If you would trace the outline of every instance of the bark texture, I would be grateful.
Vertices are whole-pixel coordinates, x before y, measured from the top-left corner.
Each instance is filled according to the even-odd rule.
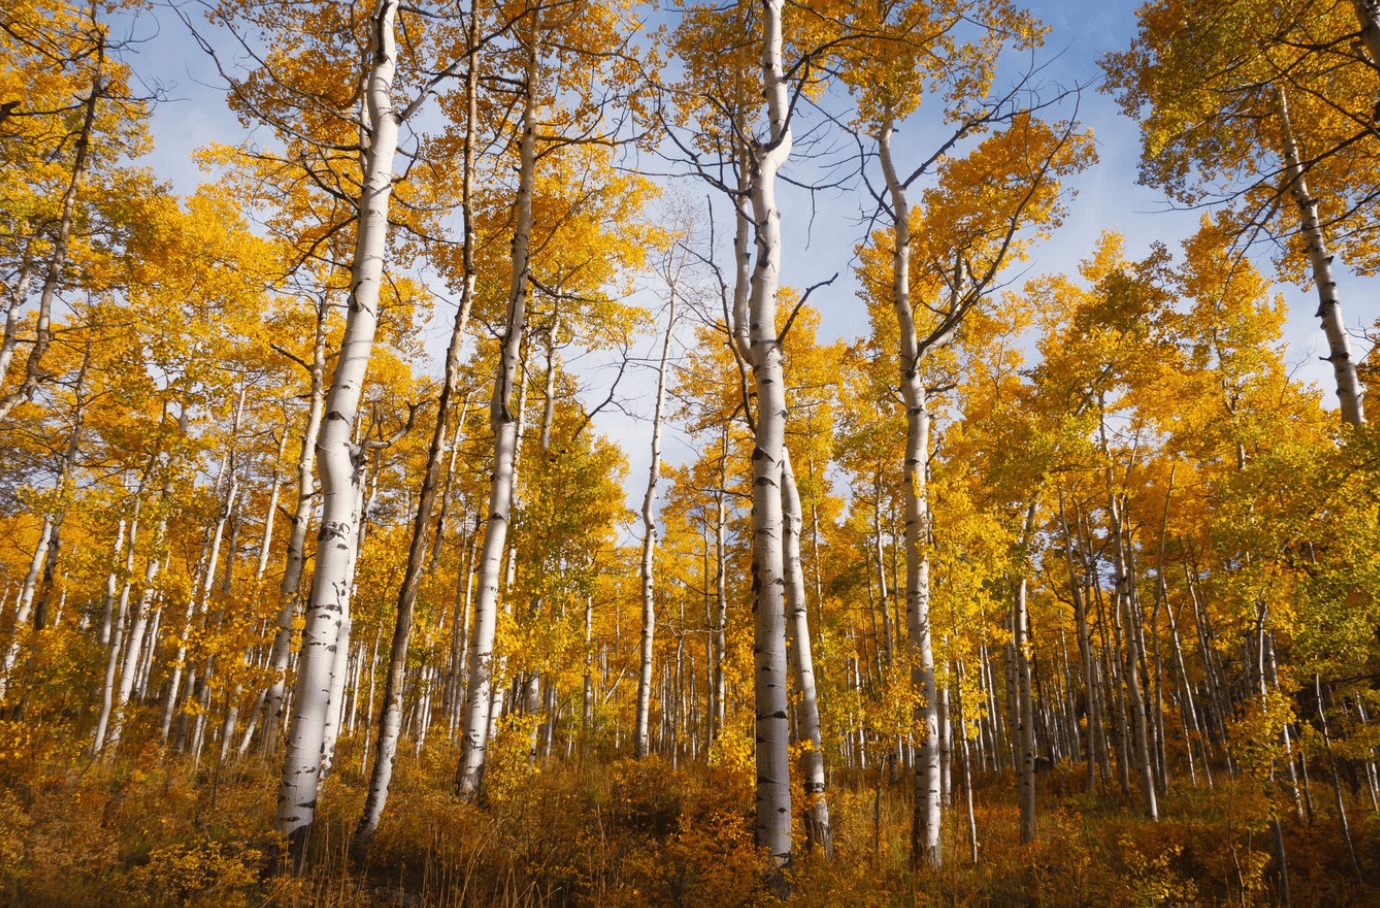
[[[388,211],[400,119],[390,96],[397,63],[394,30],[398,0],[380,0],[371,19],[371,62],[367,80],[367,102],[370,126],[363,187],[358,206],[358,231],[347,320],[336,370],[325,404],[325,419],[317,445],[321,481],[322,517],[310,603],[307,610],[293,698],[293,708],[278,798],[276,826],[288,838],[292,855],[299,869],[315,817],[320,766],[338,636],[347,612],[353,564],[358,540],[360,451],[351,441],[376,328],[388,224]]]
[[[518,416],[510,406],[518,374],[522,341],[526,326],[537,120],[535,90],[540,43],[540,13],[532,14],[519,152],[520,158],[512,250],[512,265],[506,321],[490,407],[490,423],[494,438],[489,508],[478,572],[478,593],[471,639],[461,758],[457,769],[456,788],[463,797],[474,797],[479,791],[489,735],[493,693],[491,689],[493,651],[504,549],[509,525],[518,434]]]

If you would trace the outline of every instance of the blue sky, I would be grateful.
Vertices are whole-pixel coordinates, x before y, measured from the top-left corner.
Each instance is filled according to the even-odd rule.
[[[1178,242],[1197,226],[1198,213],[1171,210],[1160,193],[1135,184],[1139,142],[1136,125],[1121,115],[1111,98],[1094,90],[1102,75],[1095,62],[1101,54],[1126,47],[1135,29],[1134,8],[1129,2],[1054,2],[1038,0],[1027,5],[1051,28],[1040,59],[1051,60],[1045,75],[1052,83],[1090,85],[1081,98],[1080,120],[1094,131],[1100,163],[1070,181],[1077,194],[1064,225],[1050,240],[1035,248],[1021,272],[1025,276],[1074,271],[1104,229],[1118,230],[1127,236],[1127,255],[1143,256],[1157,240],[1178,251]],[[246,133],[226,108],[218,74],[175,15],[163,6],[128,23],[132,43],[127,58],[138,74],[167,98],[155,108],[152,125],[156,148],[144,162],[185,194],[204,178],[189,157],[194,149],[211,141],[236,142]],[[865,318],[851,278],[851,253],[863,230],[857,221],[863,204],[860,193],[820,197],[813,224],[808,222],[809,200],[803,193],[784,190],[781,201],[786,223],[783,281],[802,288],[842,271],[839,282],[815,298],[823,315],[822,339],[857,336],[865,330]],[[1330,367],[1319,359],[1327,348],[1315,318],[1316,296],[1289,285],[1278,285],[1289,303],[1288,358],[1298,377],[1329,389],[1324,400],[1335,407]],[[1359,330],[1377,319],[1375,300],[1380,281],[1355,279],[1343,266],[1338,275],[1343,309],[1358,357],[1368,349]],[[598,422],[601,429],[622,442],[631,462],[630,485],[640,486],[646,476],[648,425],[612,412]],[[897,154],[904,161],[908,151],[918,157],[934,144],[921,124],[913,124],[898,135]],[[656,377],[648,370],[630,382],[631,409],[648,414]],[[675,462],[693,454],[685,438],[668,438],[666,457]],[[439,352],[448,328],[440,323],[428,327],[429,347]],[[727,214],[719,215],[720,255],[725,254]],[[641,352],[650,357],[656,341],[648,337]],[[1271,265],[1262,259],[1261,270],[1271,274]]]

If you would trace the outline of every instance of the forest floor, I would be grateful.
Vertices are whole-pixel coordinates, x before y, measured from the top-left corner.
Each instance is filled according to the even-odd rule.
[[[367,867],[351,867],[344,852],[362,805],[367,782],[347,743],[334,776],[323,785],[309,871],[298,877],[282,874],[281,839],[271,830],[276,779],[258,760],[217,767],[161,758],[158,748],[123,755],[116,763],[5,761],[0,778],[0,904],[19,906],[196,906],[200,908],[510,906],[750,906],[777,902],[763,882],[765,865],[751,843],[752,776],[742,769],[619,759],[495,772],[483,807],[461,803],[449,793],[456,753],[433,744],[421,760],[400,759],[390,800]],[[1150,823],[1119,796],[1085,793],[1080,768],[1057,767],[1040,775],[1038,836],[1034,844],[1020,846],[1013,775],[987,775],[973,785],[980,860],[972,863],[965,798],[959,789],[945,818],[944,869],[916,875],[909,868],[909,790],[904,776],[879,780],[879,773],[836,773],[828,798],[837,849],[832,860],[801,851],[789,873],[792,903],[802,906],[1049,906],[1266,905],[1278,903],[1264,792],[1245,782],[1195,789],[1178,780],[1162,802],[1160,823]],[[1366,886],[1355,882],[1333,805],[1332,789],[1314,781],[1318,814],[1311,824],[1289,815],[1284,823],[1294,906],[1380,906],[1380,820],[1366,801],[1350,801],[1351,827]]]

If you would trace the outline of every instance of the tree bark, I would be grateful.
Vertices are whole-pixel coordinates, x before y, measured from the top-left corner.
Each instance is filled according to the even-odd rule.
[[[283,721],[294,614],[296,610],[305,561],[306,538],[315,504],[314,476],[317,444],[321,428],[325,397],[325,377],[328,301],[324,294],[318,298],[312,360],[309,370],[310,381],[308,412],[299,453],[297,500],[293,515],[283,575],[279,585],[279,609],[269,663],[272,679],[266,694],[263,751],[268,757],[276,754]]]
[[[456,789],[463,797],[473,797],[479,792],[489,735],[492,701],[491,679],[494,640],[504,548],[507,537],[513,493],[514,456],[517,444],[517,417],[510,405],[517,374],[526,319],[532,216],[532,199],[535,177],[536,85],[541,39],[540,11],[532,15],[520,143],[519,185],[517,194],[507,315],[490,409],[490,422],[495,440],[488,517],[480,561],[477,599],[471,645],[463,737],[463,751],[457,768]]]
[[[0,397],[0,420],[5,419],[18,404],[31,399],[39,384],[47,377],[41,364],[52,341],[51,310],[67,259],[72,227],[76,218],[76,204],[81,184],[89,165],[90,149],[98,99],[103,95],[102,73],[105,59],[105,32],[97,28],[94,48],[95,62],[90,93],[84,102],[83,121],[77,136],[72,174],[63,196],[62,207],[51,257],[40,294],[34,343],[26,359],[24,375],[16,389]],[[17,296],[12,302],[10,314],[14,314],[23,301]],[[4,362],[5,369],[0,371],[0,388],[7,377],[8,362]]]
[[[791,824],[789,734],[785,629],[781,474],[787,413],[782,348],[777,332],[776,306],[782,255],[781,214],[776,201],[776,174],[789,157],[792,145],[786,77],[782,62],[782,0],[764,0],[762,12],[762,68],[770,134],[753,148],[751,198],[757,255],[751,280],[750,308],[751,364],[758,405],[752,461],[753,507],[754,674],[757,794],[755,836],[758,847],[765,848],[778,867],[788,866],[791,859]],[[786,892],[784,880],[776,878],[777,889]]]
[[[365,179],[358,205],[358,231],[346,328],[335,373],[325,405],[325,420],[318,443],[323,510],[311,596],[304,628],[276,817],[276,828],[288,838],[295,869],[301,870],[316,810],[320,760],[328,710],[335,645],[347,611],[359,519],[358,452],[351,441],[376,328],[388,224],[388,209],[400,121],[390,96],[396,68],[396,51],[393,30],[399,0],[380,0],[371,18],[371,64],[367,82],[370,142],[365,157]]]
[[[421,487],[419,491],[407,562],[397,601],[397,611],[378,729],[378,738],[368,796],[360,819],[354,831],[350,847],[352,859],[361,864],[365,860],[387,800],[400,732],[404,685],[414,610],[428,550],[427,534],[436,500],[449,423],[460,379],[460,354],[473,300],[471,279],[467,273],[460,304],[454,319],[445,362],[445,374]],[[477,28],[476,3],[471,3],[469,46],[475,49]],[[467,90],[472,87],[473,76],[467,80]],[[438,539],[443,527],[437,524]],[[467,230],[466,243],[472,242]]]
[[[824,752],[802,562],[800,551],[800,540],[803,529],[803,513],[788,451],[783,449],[782,467],[785,594],[789,623],[789,634],[799,705],[800,740],[806,745],[800,756],[800,768],[807,844],[828,856],[833,855],[833,841],[827,801]]]
[[[892,302],[899,328],[898,360],[901,392],[906,406],[907,431],[903,467],[905,520],[907,625],[912,663],[911,682],[918,699],[915,718],[920,729],[921,741],[920,759],[916,760],[911,850],[912,864],[936,870],[942,866],[941,834],[942,808],[938,706],[929,606],[930,600],[928,547],[929,519],[928,493],[929,421],[926,392],[920,371],[923,356],[910,297],[910,212],[905,189],[897,176],[891,154],[892,123],[888,117],[878,134],[879,154],[892,205],[894,238],[892,280]]]
[[[1301,223],[1300,229],[1306,245],[1319,298],[1319,308],[1316,314],[1320,319],[1329,344],[1329,360],[1334,370],[1343,421],[1352,425],[1365,424],[1364,404],[1348,336],[1342,316],[1332,269],[1332,257],[1328,252],[1320,225],[1317,201],[1309,190],[1297,141],[1290,123],[1286,95],[1281,87],[1278,91],[1279,106],[1284,129],[1283,138],[1286,175],[1290,192],[1299,210]]]
[[[1013,624],[1017,679],[1019,716],[1018,735],[1020,778],[1019,790],[1020,814],[1020,838],[1023,845],[1036,839],[1035,730],[1031,684],[1030,647],[1026,577],[1021,577],[1018,583]],[[1032,504],[1030,514],[1035,512]]]
[[[642,623],[639,678],[634,735],[637,758],[645,758],[649,753],[649,724],[655,628],[655,594],[653,573],[656,539],[656,523],[654,509],[656,490],[660,476],[661,428],[665,397],[667,366],[676,314],[676,283],[668,263],[668,279],[670,293],[668,319],[659,366],[652,430],[649,476],[641,512],[644,532],[640,564],[640,583],[642,603]]]

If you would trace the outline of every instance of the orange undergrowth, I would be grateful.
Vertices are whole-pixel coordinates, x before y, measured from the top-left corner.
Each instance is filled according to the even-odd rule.
[[[323,788],[310,870],[298,879],[281,873],[281,841],[272,829],[273,775],[256,760],[219,767],[160,760],[156,751],[130,755],[112,765],[46,762],[27,774],[9,760],[0,794],[0,903],[35,908],[126,906],[216,908],[430,906],[701,906],[729,908],[775,904],[778,898],[765,883],[767,864],[752,845],[751,777],[740,770],[695,765],[674,770],[661,761],[533,766],[495,762],[494,798],[480,807],[459,802],[448,791],[455,753],[433,746],[419,762],[404,759],[367,867],[350,866],[344,852],[366,790],[357,755],[346,742],[334,776]],[[832,861],[802,849],[787,874],[796,906],[1090,906],[1270,905],[1276,884],[1264,819],[1270,807],[1262,793],[1243,784],[1210,791],[1176,787],[1163,802],[1161,822],[1152,825],[1114,795],[1083,793],[1078,772],[1060,768],[1042,775],[1037,842],[1020,846],[1011,775],[984,778],[974,792],[981,860],[972,864],[961,791],[946,818],[944,868],[916,875],[909,867],[909,796],[904,775],[878,783],[876,773],[837,773],[829,797],[837,850]],[[1320,812],[1312,826],[1290,816],[1285,825],[1295,907],[1380,905],[1380,891],[1352,880],[1336,817]],[[1355,842],[1367,879],[1380,878],[1380,825],[1366,803],[1350,804]]]

